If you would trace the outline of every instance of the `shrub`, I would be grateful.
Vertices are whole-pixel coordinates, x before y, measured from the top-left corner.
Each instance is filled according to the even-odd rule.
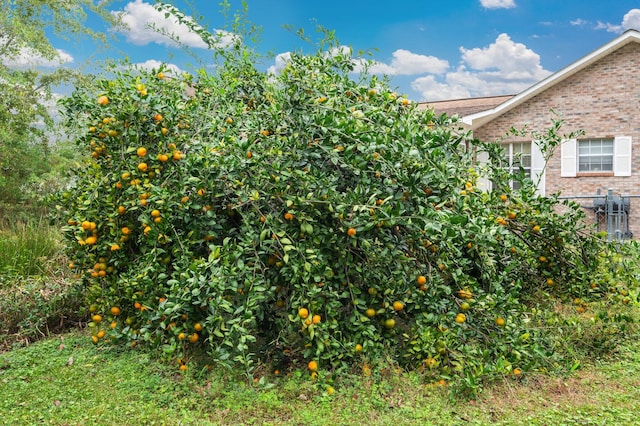
[[[558,197],[538,198],[530,181],[523,179],[521,191],[509,191],[496,161],[485,170],[473,162],[477,151],[493,149],[469,138],[453,119],[418,107],[372,76],[353,79],[351,54],[336,48],[312,56],[294,55],[279,75],[260,73],[243,50],[231,54],[215,75],[172,75],[165,69],[135,73],[120,70],[113,79],[96,79],[94,91],[78,90],[64,104],[72,125],[86,129],[76,143],[92,157],[74,172],[75,186],[62,195],[59,210],[68,223],[64,230],[72,265],[83,277],[93,318],[93,339],[152,343],[183,364],[199,353],[222,365],[241,365],[250,375],[257,361],[270,361],[281,369],[308,366],[312,377],[323,382],[336,372],[354,371],[369,375],[382,360],[391,360],[406,368],[423,370],[428,381],[456,381],[473,390],[483,378],[543,368],[554,351],[543,329],[531,329],[525,301],[543,294],[585,298],[601,244],[582,227],[584,216],[578,205],[566,203],[567,213],[557,213]],[[487,172],[505,191],[486,192],[478,186],[479,178]]]

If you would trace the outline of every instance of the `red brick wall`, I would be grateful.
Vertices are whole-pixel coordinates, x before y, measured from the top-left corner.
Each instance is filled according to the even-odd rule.
[[[528,129],[541,132],[550,127],[553,109],[564,122],[561,133],[566,134],[572,131],[585,130],[585,138],[611,138],[617,136],[631,136],[633,141],[632,156],[632,175],[628,177],[596,176],[560,177],[560,147],[549,161],[546,172],[546,194],[560,191],[564,196],[581,195],[594,195],[600,187],[605,194],[608,187],[623,195],[640,195],[640,43],[631,42],[529,100],[475,130],[474,137],[486,141],[501,140],[511,126],[521,128],[526,124]],[[631,198],[630,225],[635,238],[640,238],[640,198]],[[514,141],[527,139],[510,137],[504,140]]]

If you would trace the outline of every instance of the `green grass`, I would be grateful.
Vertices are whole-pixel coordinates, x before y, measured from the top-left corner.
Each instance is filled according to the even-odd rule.
[[[51,274],[51,272],[60,268],[61,254],[61,238],[59,229],[48,224],[43,218],[20,222],[8,222],[1,225],[0,232],[0,273],[4,274],[24,276]]]
[[[178,373],[174,365],[164,365],[143,349],[127,350],[111,346],[93,346],[87,335],[77,332],[44,340],[23,348],[0,354],[0,380],[2,391],[0,402],[0,417],[9,425],[49,424],[58,425],[108,424],[131,425],[209,425],[236,424],[283,425],[312,424],[317,425],[354,424],[388,425],[563,425],[640,424],[636,408],[640,393],[640,344],[636,339],[627,341],[613,358],[606,360],[591,360],[590,364],[566,377],[531,375],[518,380],[508,379],[488,388],[474,401],[451,399],[444,389],[425,388],[417,375],[389,372],[379,380],[364,378],[342,378],[332,397],[317,387],[304,375],[269,379],[266,385],[255,385],[244,380],[232,378],[224,371]]]
[[[82,297],[81,285],[77,280],[70,278],[62,248],[60,229],[47,223],[42,216],[30,217],[16,213],[15,217],[21,217],[25,220],[10,220],[14,217],[0,219],[0,350],[17,344],[30,342],[76,325],[80,318],[77,313],[80,309]]]

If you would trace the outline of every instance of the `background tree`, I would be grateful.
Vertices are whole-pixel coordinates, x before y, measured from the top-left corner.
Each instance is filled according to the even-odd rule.
[[[106,10],[109,1],[96,4],[91,0],[64,1],[60,0],[44,2],[36,0],[9,0],[0,3],[0,102],[0,203],[6,207],[17,202],[35,201],[34,193],[26,190],[26,186],[36,182],[54,167],[60,158],[52,143],[56,96],[53,91],[54,86],[70,83],[79,86],[83,77],[79,72],[62,66],[65,61],[46,34],[52,30],[58,36],[66,38],[89,37],[100,42],[106,42],[106,35],[89,29],[84,23],[89,15],[98,16],[110,25],[116,25],[116,18]]]

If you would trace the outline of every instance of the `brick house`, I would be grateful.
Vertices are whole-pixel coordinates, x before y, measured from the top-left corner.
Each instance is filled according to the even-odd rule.
[[[502,144],[510,161],[519,162],[532,177],[540,178],[538,189],[542,195],[560,192],[562,196],[573,198],[591,212],[594,220],[609,220],[601,214],[604,198],[595,195],[605,195],[609,189],[613,190],[617,224],[616,229],[625,236],[640,237],[640,198],[635,198],[640,192],[640,31],[629,30],[603,46],[517,95],[428,103],[437,112],[457,113],[466,127],[472,131],[475,138],[485,141],[497,141]],[[525,137],[505,137],[512,126],[541,132],[550,127],[553,115],[564,120],[561,134],[582,130],[585,134],[573,139],[564,140],[544,168],[544,160],[535,143]]]

